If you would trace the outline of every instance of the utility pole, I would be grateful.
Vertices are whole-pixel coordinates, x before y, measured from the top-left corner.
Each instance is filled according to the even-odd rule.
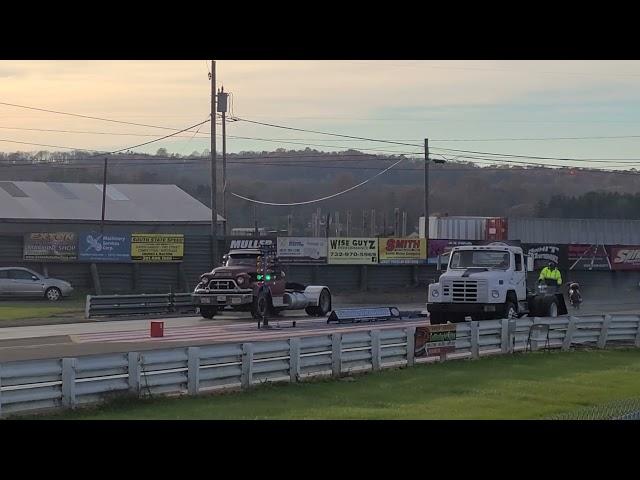
[[[362,237],[365,237],[366,235],[366,212],[363,208],[362,213]]]
[[[100,231],[102,236],[104,232],[105,211],[106,203],[106,197],[107,175],[107,163],[108,161],[106,156],[104,159],[103,186],[102,191],[102,203],[101,224]]]
[[[377,233],[376,230],[376,210],[372,208],[371,212],[370,221],[370,235],[371,237],[375,237]]]
[[[400,212],[399,208],[395,208],[394,211],[394,236],[397,237],[400,235]]]
[[[429,207],[428,203],[429,191],[429,155],[428,140],[429,139],[425,138],[424,143],[424,154],[425,158],[424,169],[424,238],[428,240],[429,224]]]
[[[227,105],[228,93],[224,93],[224,87],[222,87],[218,93],[218,109],[222,115],[222,154],[223,158],[222,181],[222,187],[223,191],[222,200],[222,215],[225,219],[224,226],[224,235],[227,236],[227,223],[226,200],[227,181],[226,170],[226,113],[228,110]]]
[[[216,121],[217,117],[216,106],[216,63],[212,59],[211,66],[211,231],[212,243],[211,247],[212,263],[214,268],[218,266],[218,246],[217,223],[217,207],[216,203],[217,191],[217,182],[216,171],[217,165],[216,142]]]
[[[408,212],[404,211],[402,213],[402,237],[406,237],[407,235],[407,213]]]

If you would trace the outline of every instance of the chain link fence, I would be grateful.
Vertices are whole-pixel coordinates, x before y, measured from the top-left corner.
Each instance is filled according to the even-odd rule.
[[[594,406],[581,408],[570,412],[561,414],[546,418],[548,420],[640,420],[640,398],[627,399],[609,402]]]

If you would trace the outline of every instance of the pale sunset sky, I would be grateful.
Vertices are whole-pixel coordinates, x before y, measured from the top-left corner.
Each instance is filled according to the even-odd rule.
[[[427,136],[435,154],[442,148],[538,156],[613,159],[610,163],[563,162],[568,165],[616,167],[615,159],[633,159],[625,166],[640,166],[640,61],[374,61],[246,61],[217,61],[218,85],[233,93],[233,112],[237,117],[300,128],[421,144]],[[181,129],[205,120],[209,114],[210,83],[207,77],[209,60],[160,61],[0,61],[0,102]],[[0,150],[6,152],[57,149],[13,143],[8,140],[104,151],[125,148],[169,133],[159,129],[116,124],[0,105]],[[285,141],[313,144],[309,147],[327,151],[370,148],[401,152],[420,151],[411,147],[325,137],[318,134],[283,130],[240,122],[228,123],[228,151],[302,149],[306,147]],[[203,125],[198,133],[187,133],[136,150],[151,153],[161,148],[184,155],[209,148],[209,125]],[[557,137],[635,137],[624,138],[561,139]],[[267,140],[248,140],[234,137],[256,137]],[[69,131],[46,132],[41,129]]]

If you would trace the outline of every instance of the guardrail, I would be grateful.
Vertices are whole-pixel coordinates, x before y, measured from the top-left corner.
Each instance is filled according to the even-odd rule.
[[[112,295],[87,295],[85,307],[85,318],[90,318],[98,316],[108,316],[150,314],[187,313],[195,313],[196,309],[192,301],[192,297],[190,293],[169,293],[167,294]]]
[[[415,356],[415,327],[375,328],[359,332],[323,334],[270,341],[173,348],[135,352],[16,362],[0,364],[0,416],[44,409],[68,408],[100,402],[114,395],[129,394],[135,396],[174,394],[196,395],[203,392],[234,388],[247,388],[262,382],[295,382],[318,375],[331,375],[336,377],[356,371],[365,371],[459,358],[478,358],[485,355],[506,354],[528,349],[528,339],[532,350],[538,349],[547,339],[529,338],[530,326],[540,324],[549,326],[549,347],[566,350],[578,344],[603,348],[610,346],[640,346],[640,315],[616,315],[557,318],[529,318],[461,323],[456,325],[455,351],[442,358]]]

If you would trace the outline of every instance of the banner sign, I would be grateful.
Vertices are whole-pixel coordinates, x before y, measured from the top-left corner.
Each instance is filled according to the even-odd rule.
[[[23,259],[33,261],[70,261],[77,260],[77,235],[73,232],[46,232],[42,233],[30,233],[24,235],[23,252]]]
[[[534,261],[534,270],[542,270],[551,261],[555,262],[559,269],[563,270],[567,268],[567,250],[566,245],[550,244],[527,244],[523,246],[524,254],[533,257]]]
[[[277,255],[279,260],[283,263],[294,264],[294,263],[315,264],[327,264],[327,259],[328,249],[327,238],[299,237],[278,237],[277,242]]]
[[[427,240],[424,238],[379,238],[379,264],[425,264],[427,261]]]
[[[184,253],[184,234],[161,234],[135,233],[131,235],[131,258],[133,261],[150,262],[169,262],[182,261]]]
[[[276,245],[276,237],[262,237],[258,238],[252,237],[239,237],[235,238],[227,239],[226,246],[228,247],[224,253],[228,253],[228,251],[233,250],[258,249],[263,245],[267,246]]]
[[[431,325],[424,327],[417,327],[415,334],[415,356],[438,356],[455,351],[456,331],[456,324],[441,324],[439,325]]]
[[[611,247],[611,266],[612,270],[640,270],[640,246],[618,246],[614,247]]]
[[[98,232],[85,232],[80,234],[79,239],[79,248],[78,257],[80,261],[99,262],[131,262],[131,242],[129,233],[116,233],[110,232],[102,234]]]
[[[328,264],[378,264],[378,238],[329,238],[328,253]]]
[[[567,246],[567,258],[569,270],[586,270],[607,271],[612,270],[607,247],[603,245],[571,244]]]
[[[454,246],[473,245],[477,244],[477,241],[469,240],[457,240],[435,239],[433,240],[429,239],[428,244],[428,264],[437,264],[437,259],[439,255],[443,255],[449,253]]]

